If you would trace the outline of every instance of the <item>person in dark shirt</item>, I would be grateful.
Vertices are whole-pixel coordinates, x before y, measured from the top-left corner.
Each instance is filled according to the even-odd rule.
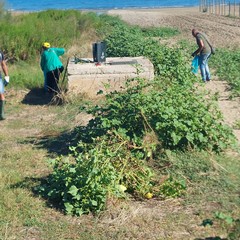
[[[207,36],[203,33],[202,33],[195,29],[192,29],[192,36],[196,38],[196,42],[198,46],[198,49],[194,52],[192,54],[193,57],[197,55],[199,55],[199,63],[202,80],[205,82],[208,81],[210,81],[211,77],[210,70],[209,71],[208,61],[211,55],[211,46]]]

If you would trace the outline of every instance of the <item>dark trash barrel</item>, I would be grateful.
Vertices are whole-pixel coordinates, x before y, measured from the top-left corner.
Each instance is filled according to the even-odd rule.
[[[96,62],[105,62],[106,60],[106,43],[104,42],[95,42],[97,43],[93,43],[93,61]]]

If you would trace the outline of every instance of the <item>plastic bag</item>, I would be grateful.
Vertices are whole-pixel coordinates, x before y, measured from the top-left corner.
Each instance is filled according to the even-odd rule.
[[[192,66],[192,71],[195,75],[196,74],[198,73],[199,61],[199,56],[198,55],[194,57],[192,61],[191,68]]]

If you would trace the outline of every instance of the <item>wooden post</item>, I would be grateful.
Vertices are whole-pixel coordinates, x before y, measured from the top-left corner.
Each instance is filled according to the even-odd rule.
[[[220,15],[224,15],[222,13],[222,9],[223,3],[222,5],[222,0],[220,0]]]
[[[229,0],[229,12],[228,16],[232,15],[231,14],[231,5]]]
[[[236,1],[234,0],[234,11],[233,15],[235,18],[236,12],[235,14],[236,8]]]
[[[222,6],[221,7],[222,11],[222,15],[224,15],[224,0],[222,0]]]
[[[218,0],[217,3],[217,7],[218,11],[217,12],[219,16],[220,13],[220,0]]]
[[[226,4],[225,0],[223,0],[223,15],[225,16],[226,15],[226,11],[225,10]]]
[[[221,15],[223,15],[223,0],[221,0]]]
[[[240,17],[240,1],[239,3],[239,19]]]

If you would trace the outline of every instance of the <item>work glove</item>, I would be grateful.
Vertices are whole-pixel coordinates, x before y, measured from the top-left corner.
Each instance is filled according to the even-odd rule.
[[[6,87],[9,83],[9,79],[10,80],[9,76],[5,76],[4,80],[4,84]]]

